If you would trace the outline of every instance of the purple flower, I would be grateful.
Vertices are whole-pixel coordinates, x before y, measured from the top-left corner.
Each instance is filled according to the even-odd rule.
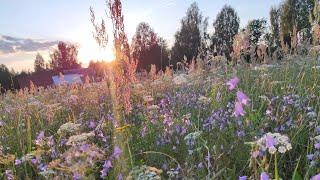
[[[235,89],[237,85],[240,80],[238,77],[235,77],[231,79],[225,84],[228,86],[229,90],[231,90]]]
[[[269,135],[267,135],[266,138],[266,147],[269,148],[274,146],[275,145],[275,141],[274,137],[273,137]]]
[[[116,145],[114,148],[114,151],[112,156],[115,158],[117,158],[122,154],[122,150],[119,148],[120,147]]]
[[[260,154],[260,152],[258,151],[253,151],[251,154],[251,155],[253,158],[257,158]]]
[[[80,174],[77,172],[73,172],[73,180],[80,180],[82,178]]]
[[[314,143],[314,147],[319,150],[320,148],[320,143],[316,143],[315,145]]]
[[[262,172],[260,176],[260,180],[269,180],[269,176],[266,172]]]
[[[308,154],[307,157],[307,159],[311,161],[313,159],[314,155],[315,154]]]
[[[240,102],[236,102],[235,106],[235,110],[234,115],[237,117],[246,115],[245,114],[245,112],[241,103]]]
[[[35,143],[38,145],[41,145],[44,138],[45,138],[44,131],[41,131],[37,136],[36,141],[35,139]]]
[[[239,180],[247,180],[247,176],[241,176],[240,175]]]
[[[108,173],[110,168],[112,168],[112,164],[110,160],[109,160],[105,161],[105,162],[103,166],[103,169],[99,172],[101,172],[101,178],[102,178],[106,177]]]
[[[320,173],[316,175],[312,177],[311,176],[311,180],[320,180]]]
[[[238,91],[237,94],[237,98],[238,102],[239,102],[244,105],[248,105],[248,103],[250,100],[247,96],[247,95],[240,91]]]
[[[18,166],[23,162],[19,159],[16,159],[15,161],[15,165]]]
[[[6,179],[9,180],[14,180],[15,179],[13,174],[12,171],[13,170],[6,170],[5,173]]]

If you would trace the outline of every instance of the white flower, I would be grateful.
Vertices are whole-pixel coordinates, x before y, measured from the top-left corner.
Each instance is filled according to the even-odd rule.
[[[179,85],[181,85],[187,83],[188,81],[185,74],[181,74],[177,76],[173,79],[174,84]]]
[[[154,100],[154,98],[149,95],[145,96],[144,95],[143,100],[146,102],[150,102]]]
[[[198,102],[201,104],[205,104],[203,105],[208,104],[209,104],[211,100],[211,99],[201,95],[198,99]]]
[[[285,153],[287,149],[285,148],[287,147],[282,146],[281,145],[278,149],[279,152],[283,154],[284,153]]]
[[[292,146],[289,142],[287,145],[286,143],[286,148],[288,151],[292,149]]]
[[[147,108],[150,110],[155,110],[159,109],[159,106],[157,105],[152,105]]]
[[[268,149],[268,150],[270,154],[275,154],[277,151],[277,149],[273,146]]]
[[[69,137],[68,141],[67,141],[66,145],[76,145],[85,143],[89,138],[95,136],[94,132],[89,132],[91,133],[82,133],[82,134]]]
[[[60,126],[60,127],[57,132],[59,134],[68,133],[72,133],[79,130],[81,125],[82,124],[78,124],[67,122],[69,123],[66,123]]]

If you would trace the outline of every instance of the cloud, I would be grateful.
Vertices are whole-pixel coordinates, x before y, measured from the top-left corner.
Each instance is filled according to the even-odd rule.
[[[8,36],[1,36],[0,34],[0,54],[6,54],[20,52],[30,52],[44,50],[48,49],[58,44],[58,41],[49,41],[37,40],[29,39],[19,38]]]

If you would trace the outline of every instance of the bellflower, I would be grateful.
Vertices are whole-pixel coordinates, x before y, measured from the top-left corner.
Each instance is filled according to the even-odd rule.
[[[238,77],[235,77],[231,79],[225,84],[228,86],[229,90],[232,90],[236,88],[238,83],[240,80]]]

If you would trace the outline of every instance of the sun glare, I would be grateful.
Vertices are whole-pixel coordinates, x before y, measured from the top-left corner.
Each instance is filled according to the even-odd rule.
[[[91,60],[96,61],[102,61],[110,62],[114,60],[114,53],[111,46],[104,49],[100,48],[98,45],[91,42],[86,42],[88,43],[81,43],[79,49],[79,58],[80,60],[84,65],[88,65]]]

